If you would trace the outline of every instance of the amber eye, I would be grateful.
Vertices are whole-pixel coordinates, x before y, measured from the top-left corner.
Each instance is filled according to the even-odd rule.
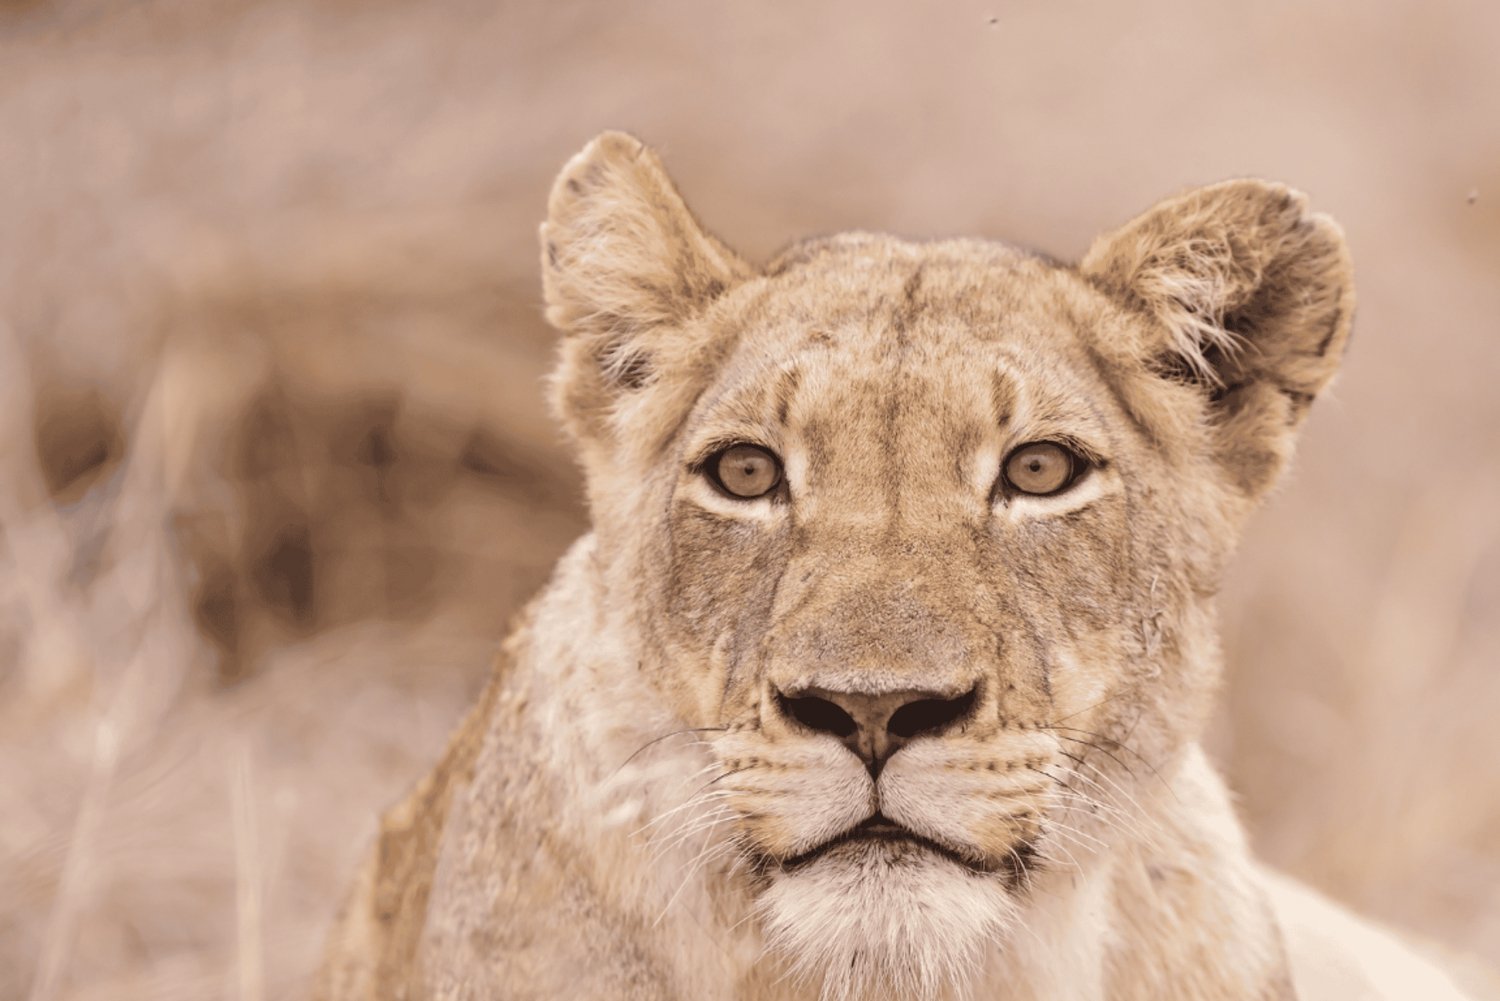
[[[1075,481],[1084,469],[1084,462],[1070,450],[1055,442],[1036,442],[1020,446],[1005,460],[1003,473],[1006,483],[1017,493],[1042,496],[1058,493]]]
[[[751,499],[762,497],[774,490],[781,483],[782,471],[780,460],[768,450],[755,445],[739,444],[725,449],[709,460],[706,469],[712,479],[723,491],[736,498]]]

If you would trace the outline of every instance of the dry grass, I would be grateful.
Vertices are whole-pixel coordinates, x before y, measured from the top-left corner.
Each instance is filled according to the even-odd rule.
[[[1076,257],[1094,231],[1187,184],[1254,172],[1304,186],[1349,229],[1363,298],[1352,355],[1338,394],[1318,407],[1292,483],[1254,527],[1223,603],[1232,674],[1216,742],[1264,854],[1350,902],[1447,945],[1500,964],[1500,672],[1500,403],[1491,387],[1499,369],[1500,67],[1491,56],[1500,8],[1474,4],[1130,4],[801,5],[794,11],[686,4],[371,4],[158,0],[121,3],[0,3],[0,649],[0,1000],[294,998],[377,810],[424,768],[477,685],[507,618],[582,524],[574,475],[539,404],[551,342],[538,317],[533,238],[551,171],[599,127],[631,127],[659,144],[710,226],[762,257],[791,236],[863,225],[919,235],[977,231]]]

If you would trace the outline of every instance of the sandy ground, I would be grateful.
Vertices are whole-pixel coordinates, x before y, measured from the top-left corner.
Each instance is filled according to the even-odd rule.
[[[1105,2],[803,3],[254,3],[243,0],[0,1],[0,999],[295,998],[375,815],[424,769],[478,683],[507,620],[584,522],[574,472],[539,402],[552,339],[541,323],[534,237],[552,172],[595,131],[624,126],[657,144],[706,223],[753,257],[801,235],[847,228],[991,236],[1076,258],[1096,233],[1184,186],[1248,173],[1291,181],[1344,223],[1355,254],[1361,300],[1355,340],[1338,390],[1315,409],[1294,476],[1251,531],[1222,604],[1231,676],[1214,740],[1261,852],[1278,864],[1399,927],[1500,966],[1500,393],[1500,59],[1500,6],[1491,3]]]

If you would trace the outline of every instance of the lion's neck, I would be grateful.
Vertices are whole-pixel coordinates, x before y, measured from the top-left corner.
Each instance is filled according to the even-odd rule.
[[[537,756],[552,788],[546,822],[567,847],[553,854],[578,870],[558,877],[588,886],[615,933],[632,935],[661,981],[662,996],[732,1001],[816,1001],[817,987],[788,983],[776,958],[763,950],[751,895],[731,873],[737,861],[712,847],[720,843],[711,806],[692,802],[715,777],[714,761],[639,679],[628,623],[613,622],[599,605],[596,569],[586,539],[568,556],[514,647],[510,684],[538,732]],[[1243,982],[1244,967],[1273,967],[1279,960],[1279,939],[1260,905],[1241,839],[1219,781],[1195,745],[1165,774],[1159,790],[1137,797],[1144,815],[1131,833],[1114,824],[1092,852],[1074,850],[1067,866],[1040,873],[1023,899],[1016,924],[973,985],[973,998],[1124,1000],[1159,997],[1162,980],[1185,963],[1212,997],[1215,967]],[[1204,954],[1217,957],[1204,980]]]

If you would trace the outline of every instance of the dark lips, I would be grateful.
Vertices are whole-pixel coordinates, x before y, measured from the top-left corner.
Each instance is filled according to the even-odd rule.
[[[915,833],[877,812],[853,828],[809,850],[781,862],[781,869],[790,870],[810,862],[837,846],[861,842],[896,842],[903,841],[918,845],[974,872],[987,874],[1007,870],[1006,865],[997,867],[962,854],[946,846]]]

